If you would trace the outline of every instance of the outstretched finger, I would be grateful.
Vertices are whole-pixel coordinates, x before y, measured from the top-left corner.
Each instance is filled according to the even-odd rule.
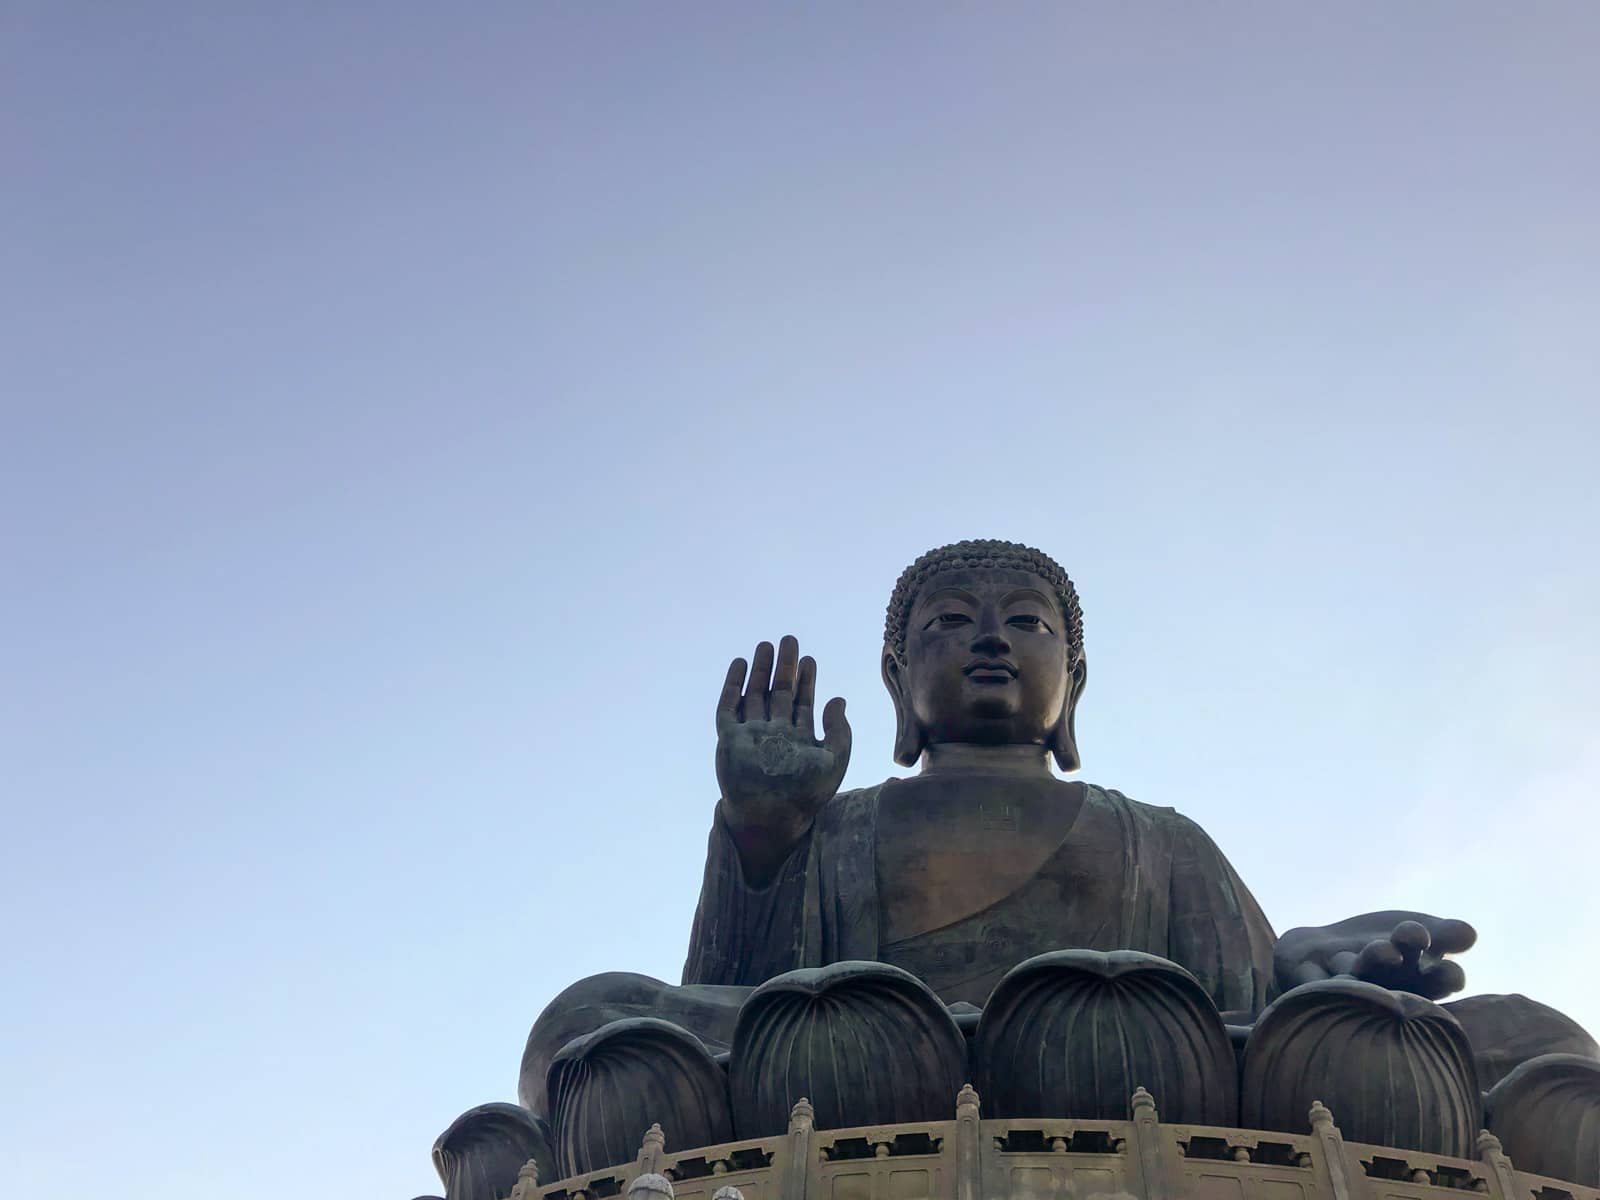
[[[1457,962],[1449,960],[1442,960],[1423,969],[1420,978],[1419,994],[1428,999],[1437,1000],[1461,990],[1465,987],[1465,978],[1464,971]]]
[[[741,708],[740,719],[746,721],[766,721],[768,713],[768,693],[774,654],[771,642],[760,642],[755,650]]]
[[[1441,919],[1431,924],[1429,930],[1432,941],[1431,949],[1438,954],[1460,953],[1472,948],[1476,941],[1477,935],[1475,928],[1465,921],[1454,919]]]
[[[815,660],[808,655],[800,659],[797,670],[794,712],[793,720],[796,727],[808,737],[815,737],[813,712],[815,691],[816,667]]]
[[[738,720],[738,709],[747,666],[744,658],[735,658],[730,665],[720,694],[716,712],[716,726],[719,734]]]
[[[835,697],[826,704],[823,715],[823,746],[837,756],[847,761],[851,749],[852,735],[845,713],[846,704],[843,698]]]
[[[769,707],[770,720],[786,723],[792,721],[794,713],[798,652],[798,641],[790,634],[780,639]]]

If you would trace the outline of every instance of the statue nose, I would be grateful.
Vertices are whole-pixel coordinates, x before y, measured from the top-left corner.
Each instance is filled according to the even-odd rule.
[[[1010,649],[1009,641],[1005,638],[998,626],[987,626],[981,628],[971,647],[974,653],[1001,655],[1008,653]]]

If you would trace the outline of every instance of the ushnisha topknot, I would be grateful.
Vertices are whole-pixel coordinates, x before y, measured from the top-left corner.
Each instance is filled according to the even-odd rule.
[[[887,609],[885,625],[885,644],[901,667],[906,665],[905,650],[907,624],[920,587],[937,573],[947,570],[969,568],[1002,568],[1026,570],[1039,576],[1052,587],[1065,616],[1070,664],[1074,665],[1083,657],[1083,622],[1080,604],[1074,585],[1063,569],[1043,552],[1021,544],[989,539],[962,541],[931,550],[921,556],[902,572],[896,584]]]

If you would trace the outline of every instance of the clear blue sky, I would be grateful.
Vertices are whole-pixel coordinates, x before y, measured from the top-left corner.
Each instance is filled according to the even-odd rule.
[[[568,981],[609,968],[677,978],[714,802],[712,707],[728,658],[787,631],[820,660],[820,688],[851,700],[855,786],[890,774],[891,712],[876,675],[882,608],[899,568],[929,546],[972,535],[1026,540],[1058,556],[1083,592],[1091,677],[1079,724],[1087,778],[1189,813],[1211,830],[1280,929],[1398,905],[1473,919],[1482,940],[1463,961],[1472,990],[1522,990],[1600,1029],[1593,869],[1600,800],[1600,499],[1600,9],[1591,4],[1099,5],[80,4],[11,0],[0,8],[0,278],[5,389],[0,459],[4,976],[0,992],[0,1160],[8,1194],[66,1198],[107,1177],[129,1198],[404,1197],[435,1190],[430,1141],[468,1105],[512,1097],[523,1038],[540,1007]]]

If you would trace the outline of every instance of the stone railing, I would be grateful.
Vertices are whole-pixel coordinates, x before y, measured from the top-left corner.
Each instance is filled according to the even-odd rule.
[[[1600,1190],[1517,1171],[1491,1133],[1479,1135],[1477,1159],[1459,1159],[1345,1141],[1326,1106],[1313,1105],[1305,1135],[1161,1123],[1151,1095],[1142,1088],[1131,1098],[1130,1120],[981,1119],[979,1097],[970,1086],[961,1090],[952,1120],[819,1131],[809,1102],[796,1103],[785,1135],[671,1152],[658,1125],[647,1132],[636,1161],[543,1186],[531,1161],[519,1178],[511,1200],[657,1200],[884,1200],[1182,1200],[1464,1200],[1463,1191],[1503,1200],[1600,1200]]]

